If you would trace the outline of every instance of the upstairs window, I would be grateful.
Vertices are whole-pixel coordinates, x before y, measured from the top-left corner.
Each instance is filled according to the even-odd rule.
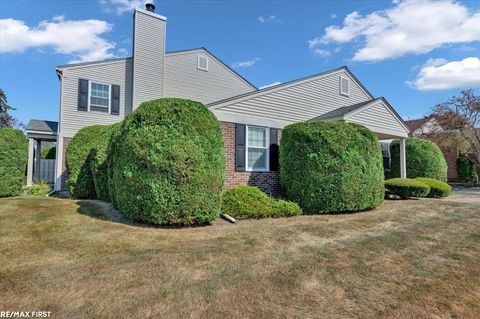
[[[89,107],[90,111],[96,111],[108,113],[110,112],[110,84],[105,84],[93,82],[90,82],[90,88]]]
[[[208,71],[209,63],[208,58],[204,56],[198,56],[197,67],[201,70]]]
[[[350,94],[350,79],[346,77],[341,76],[340,79],[340,94],[345,96],[349,96]]]
[[[269,155],[269,135],[269,130],[265,127],[247,126],[247,146],[246,158],[247,168],[248,171],[268,171]]]

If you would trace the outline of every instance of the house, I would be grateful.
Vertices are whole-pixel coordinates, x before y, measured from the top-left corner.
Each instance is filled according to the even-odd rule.
[[[434,114],[418,119],[409,120],[405,121],[410,130],[410,136],[415,137],[431,140],[435,142],[437,141],[433,138],[444,131],[440,124],[437,120]],[[439,144],[440,149],[444,156],[447,163],[448,168],[447,173],[447,177],[449,182],[458,182],[459,180],[456,161],[460,154],[458,148],[454,148]]]
[[[214,113],[220,122],[224,137],[226,164],[226,188],[242,184],[255,185],[269,194],[278,195],[280,191],[278,165],[278,145],[283,127],[294,122],[312,120],[342,120],[364,125],[377,134],[380,140],[401,138],[401,147],[402,176],[406,177],[405,164],[405,140],[409,132],[408,127],[384,97],[375,98],[350,71],[347,67],[341,67],[263,89],[258,89],[205,48],[200,48],[169,52],[165,50],[167,18],[155,13],[153,5],[148,4],[145,9],[134,9],[133,38],[133,57],[101,61],[57,66],[56,70],[60,83],[60,112],[57,132],[45,131],[45,135],[33,135],[29,132],[32,154],[29,160],[29,175],[33,172],[33,146],[38,139],[55,136],[57,143],[55,190],[65,189],[65,151],[69,141],[81,128],[96,124],[112,124],[120,121],[144,101],[166,97],[176,97],[190,99],[202,102]]]

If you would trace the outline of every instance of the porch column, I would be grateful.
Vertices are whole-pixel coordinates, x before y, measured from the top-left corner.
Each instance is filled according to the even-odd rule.
[[[35,167],[34,171],[35,177],[35,182],[38,182],[40,179],[40,170],[41,152],[41,141],[39,140],[36,141],[35,158]]]
[[[400,141],[400,176],[401,178],[405,178],[407,177],[406,166],[406,146],[405,142],[406,142],[405,138],[401,138]]]
[[[63,161],[63,136],[59,135],[58,137],[57,135],[56,149],[55,178],[54,187],[55,191],[61,191],[62,189],[62,183]]]
[[[33,184],[33,177],[34,157],[34,140],[33,138],[29,138],[28,158],[27,169],[27,186],[32,186]]]

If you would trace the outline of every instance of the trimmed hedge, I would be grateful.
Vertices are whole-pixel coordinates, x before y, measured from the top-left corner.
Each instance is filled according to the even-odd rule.
[[[429,178],[416,178],[415,180],[419,181],[424,184],[429,186],[430,187],[430,191],[427,196],[428,197],[438,198],[439,197],[446,197],[450,195],[452,190],[451,186],[441,181]]]
[[[222,192],[222,211],[232,216],[237,219],[256,219],[270,217],[294,216],[301,213],[300,207],[295,203],[282,200],[277,200],[270,197],[256,187],[246,186],[238,186]]]
[[[393,178],[385,181],[385,187],[388,194],[396,195],[403,199],[414,197],[425,197],[429,194],[430,190],[430,186],[427,185],[417,180],[408,178]]]
[[[28,142],[23,133],[19,130],[11,128],[0,128],[0,197],[15,196],[20,194],[25,180],[25,174],[28,155]]]
[[[41,159],[56,159],[56,148],[54,145],[53,147],[42,149],[41,154]]]
[[[111,131],[111,126],[95,125],[84,128],[77,132],[68,145],[66,153],[66,164],[68,172],[68,179],[67,188],[70,196],[77,198],[97,198],[109,200],[107,183],[108,179],[107,170],[107,147],[109,142]]]
[[[180,225],[205,224],[219,217],[225,167],[222,134],[218,120],[202,103],[187,100],[170,98],[144,102],[133,112],[128,115],[111,142],[111,187],[113,191],[114,203],[121,213],[129,219],[163,225]]]
[[[280,145],[280,178],[284,195],[287,199],[298,203],[305,213],[309,214],[365,210],[376,207],[384,201],[384,182],[383,161],[379,142],[376,136],[365,127],[355,124],[337,121],[311,122],[298,123],[287,126],[282,133],[282,139]]]
[[[457,172],[459,177],[460,181],[467,183],[469,183],[474,182],[477,178],[477,172],[475,164],[470,158],[466,157],[458,157],[456,161]]]
[[[447,164],[442,152],[436,144],[428,140],[416,138],[406,138],[406,165],[407,177],[412,178],[422,177],[433,178],[445,182],[447,181]],[[395,140],[390,144],[391,164],[390,177],[400,177],[400,140]]]

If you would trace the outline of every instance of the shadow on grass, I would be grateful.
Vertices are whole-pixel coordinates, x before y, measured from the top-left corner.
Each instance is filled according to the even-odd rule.
[[[88,216],[93,218],[136,227],[147,228],[172,229],[177,229],[197,227],[204,227],[211,226],[211,223],[207,224],[185,225],[158,225],[147,223],[136,222],[129,219],[120,214],[110,203],[99,200],[89,199],[82,200],[77,200],[76,204],[78,205],[77,212],[83,215]]]

